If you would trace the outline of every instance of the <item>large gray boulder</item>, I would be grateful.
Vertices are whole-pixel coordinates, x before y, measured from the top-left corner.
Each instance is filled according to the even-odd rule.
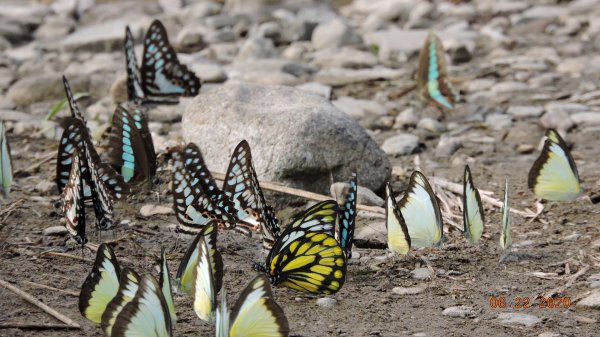
[[[352,172],[357,172],[360,185],[377,191],[390,176],[391,166],[385,154],[363,128],[348,116],[338,110],[326,99],[318,95],[290,87],[237,83],[229,83],[219,88],[202,93],[191,102],[183,116],[183,137],[186,142],[194,142],[199,146],[210,169],[221,172],[225,171],[232,151],[241,140],[246,139],[251,147],[255,166],[259,179],[277,181],[287,185],[322,193],[328,193],[332,174],[334,181],[345,181]]]

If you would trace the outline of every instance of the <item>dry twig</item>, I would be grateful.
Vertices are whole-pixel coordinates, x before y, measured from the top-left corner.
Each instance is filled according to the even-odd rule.
[[[76,326],[64,324],[38,324],[16,323],[4,323],[0,325],[0,329],[11,329],[34,330],[48,330],[69,329],[80,329],[80,326]]]
[[[45,289],[60,292],[75,297],[79,297],[80,293],[75,291],[70,291],[53,287],[33,282],[28,281],[24,281],[22,282],[31,286],[43,289]]]

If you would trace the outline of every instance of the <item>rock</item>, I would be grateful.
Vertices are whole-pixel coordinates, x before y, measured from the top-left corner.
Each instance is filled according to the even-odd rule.
[[[442,315],[452,317],[458,317],[463,318],[472,316],[475,314],[475,310],[472,307],[468,306],[452,306],[454,307],[449,307],[443,310]]]
[[[312,51],[312,44],[305,42],[294,42],[284,49],[281,54],[284,58],[292,60],[299,60],[303,59],[310,49]]]
[[[521,15],[521,17],[518,23],[521,23],[528,20],[550,18],[555,18],[559,17],[567,12],[567,9],[563,6],[542,5],[540,6],[534,6],[524,11]]]
[[[313,54],[313,59],[311,64],[320,67],[329,67],[352,68],[366,68],[373,67],[378,64],[378,60],[376,56],[369,52],[362,51],[346,47],[347,48],[335,49],[327,49],[318,51]]]
[[[411,154],[418,148],[419,144],[419,137],[411,134],[399,134],[389,138],[385,140],[381,147],[384,152],[389,155],[406,155]]]
[[[425,280],[429,279],[434,275],[432,275],[430,270],[426,267],[420,267],[422,268],[417,268],[410,272],[412,278],[414,279],[421,280]]]
[[[125,26],[129,25],[134,37],[142,35],[142,31],[149,27],[150,22],[148,19],[132,18],[127,18],[124,17],[80,28],[63,39],[62,46],[66,51],[86,51],[101,52],[122,51]]]
[[[337,300],[333,298],[328,297],[325,297],[317,299],[316,304],[321,307],[326,308],[332,308],[336,306],[337,304]]]
[[[193,4],[189,4],[181,14],[186,22],[194,22],[206,17],[216,15],[220,12],[221,8],[220,4],[210,1],[201,1]]]
[[[417,1],[407,0],[380,0],[376,1],[364,0],[357,0],[352,2],[352,5],[345,9],[344,14],[349,15],[353,14],[360,15],[368,14],[377,16],[387,21],[391,21],[400,18],[406,18],[413,9]]]
[[[351,172],[357,172],[362,185],[374,190],[378,190],[390,175],[391,167],[387,158],[377,145],[356,122],[335,108],[324,98],[288,87],[256,85],[239,83],[229,83],[219,88],[202,93],[191,102],[183,116],[183,137],[186,142],[195,142],[202,150],[208,166],[215,169],[225,169],[229,155],[241,139],[246,139],[252,147],[255,167],[260,179],[284,182],[289,185],[323,193],[328,191],[330,175],[339,176],[350,176]]]
[[[189,64],[189,68],[200,77],[203,83],[221,83],[227,81],[227,76],[225,72],[222,67],[218,64],[214,63],[201,63],[195,62]]]
[[[336,48],[349,45],[357,44],[361,42],[361,38],[353,32],[352,28],[342,19],[334,19],[329,22],[320,24],[314,29],[312,36],[312,42],[315,49]]]
[[[600,112],[582,112],[578,113],[575,113],[570,116],[574,123],[579,126],[593,126],[600,125]]]
[[[207,46],[207,42],[204,39],[204,34],[205,30],[203,27],[199,27],[195,25],[191,26],[186,26],[181,29],[177,35],[175,40],[175,44],[179,47],[178,49],[185,52],[192,52],[199,51],[203,49]]]
[[[544,108],[540,106],[510,106],[507,110],[507,114],[517,118],[538,117],[542,115],[544,111]]]
[[[56,235],[56,236],[69,234],[68,233],[68,229],[64,226],[50,226],[52,227],[45,228],[42,233],[44,237],[45,236],[51,236]]]
[[[384,206],[385,201],[369,189],[359,185],[357,191],[357,203],[370,206]],[[349,187],[349,184],[345,182],[338,182],[331,185],[330,190],[330,195],[338,200],[338,201],[343,202]]]
[[[580,300],[577,304],[577,308],[594,309],[600,309],[600,291],[596,291],[590,295]]]
[[[59,100],[65,97],[61,74],[55,74],[38,74],[32,75],[22,78],[13,84],[10,88],[7,95],[17,106],[28,106],[35,102],[51,100]],[[85,77],[77,77],[69,76],[69,83],[73,93],[89,91],[89,78]]]
[[[500,82],[493,85],[490,89],[493,94],[503,94],[519,92],[526,91],[529,89],[527,84],[525,83],[513,81],[508,81],[504,82]]]
[[[72,18],[58,17],[48,17],[43,24],[38,27],[34,34],[35,39],[39,40],[50,39],[57,39],[62,38],[66,36],[72,31],[75,26],[75,22]]]
[[[422,118],[417,124],[417,128],[428,131],[435,134],[443,132],[446,130],[445,126],[440,122],[437,120],[430,118]]]
[[[342,96],[336,100],[332,101],[332,104],[341,111],[345,112],[355,120],[359,120],[369,116],[381,116],[387,114],[387,109],[382,105],[376,102],[367,100],[357,99],[350,97],[346,96]]]
[[[416,285],[418,286],[406,287],[395,287],[391,290],[394,294],[403,295],[414,295],[422,293],[427,290],[427,286],[423,285]]]
[[[396,118],[394,124],[394,128],[405,128],[411,126],[416,126],[420,119],[418,115],[416,113],[414,108],[412,107],[411,107],[404,110],[396,116]]]
[[[515,150],[519,153],[522,154],[528,154],[534,152],[535,148],[533,145],[529,144],[518,144]]]
[[[329,100],[331,97],[332,92],[332,88],[329,86],[320,83],[314,82],[308,82],[310,83],[306,83],[296,86],[296,88],[302,90],[316,94],[321,96]]]
[[[545,110],[550,113],[559,113],[557,112],[571,114],[579,112],[584,112],[590,110],[586,105],[577,103],[561,102],[550,102],[545,105]]]
[[[236,61],[244,61],[254,59],[259,59],[276,58],[278,55],[272,40],[258,37],[254,37],[246,40],[240,49],[239,53],[236,57]]]
[[[453,155],[458,149],[462,147],[462,140],[457,137],[450,137],[442,136],[439,141],[434,154],[438,157],[449,157]]]
[[[559,337],[561,336],[560,333],[546,332],[539,334],[538,337]]]
[[[342,68],[325,68],[319,71],[315,76],[314,80],[320,83],[335,86],[340,86],[354,83],[371,81],[376,80],[392,80],[408,76],[408,72],[405,70],[399,70],[376,66],[376,67],[364,69],[357,69],[357,70]]]
[[[385,222],[375,222],[357,228],[355,234],[355,244],[360,244],[360,246],[374,247],[378,247],[382,248],[387,246],[387,231]]]
[[[372,32],[384,29],[387,25],[386,21],[380,17],[376,15],[369,15],[363,22],[361,26],[361,31],[364,32]]]
[[[501,313],[497,316],[501,324],[509,326],[520,325],[527,327],[532,327],[542,322],[541,319],[533,315],[518,313]]]
[[[171,207],[164,206],[158,205],[146,204],[140,208],[140,214],[144,217],[149,217],[155,215],[163,215],[174,214],[173,208]]]
[[[224,68],[229,79],[246,82],[266,84],[298,85],[301,81],[299,77],[310,74],[314,71],[310,66],[294,61],[283,59],[256,59],[243,62],[237,62]]]
[[[35,190],[39,192],[40,192],[41,195],[44,195],[49,194],[50,191],[53,191],[56,185],[56,184],[47,180],[42,180],[35,186]]]
[[[487,126],[494,130],[501,130],[510,128],[512,124],[512,117],[508,115],[504,114],[491,114],[487,116],[486,115],[486,120],[485,122]]]
[[[563,111],[547,111],[540,119],[541,125],[545,128],[553,128],[562,131],[567,131],[576,125],[575,123],[567,113]]]

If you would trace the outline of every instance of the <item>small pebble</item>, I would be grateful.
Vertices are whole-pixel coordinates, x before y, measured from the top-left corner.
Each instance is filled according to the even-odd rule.
[[[43,235],[45,236],[60,235],[64,235],[68,233],[68,231],[66,227],[64,226],[53,226],[51,227],[45,228],[43,231]]]
[[[321,298],[317,299],[316,303],[321,307],[328,308],[332,308],[337,305],[337,300],[332,298],[326,297]]]
[[[170,207],[163,206],[157,205],[148,204],[143,206],[140,209],[140,214],[145,217],[149,217],[155,215],[163,215],[174,214],[173,209]]]

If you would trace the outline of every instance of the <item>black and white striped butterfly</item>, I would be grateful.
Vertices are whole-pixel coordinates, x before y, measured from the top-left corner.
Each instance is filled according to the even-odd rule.
[[[121,175],[126,183],[139,183],[151,180],[155,176],[157,168],[156,157],[151,134],[148,127],[148,122],[142,107],[134,104],[128,104],[129,110],[122,106],[118,105],[113,115],[111,132],[109,136],[109,162]]]
[[[71,165],[70,174],[68,178],[68,182],[64,188],[61,195],[62,203],[62,211],[65,216],[66,222],[66,227],[68,231],[78,244],[83,245],[87,242],[85,223],[86,223],[83,184],[84,180],[81,175],[81,162],[79,153],[75,150],[70,159],[72,163]]]
[[[178,96],[194,96],[198,94],[201,84],[198,77],[184,65],[180,63],[174,50],[170,44],[164,27],[160,21],[154,20],[148,30],[144,39],[144,49],[141,69],[137,65],[137,61],[134,51],[134,41],[129,27],[126,28],[124,44],[128,77],[127,84],[129,101],[141,104],[151,103],[158,104],[178,104]]]

